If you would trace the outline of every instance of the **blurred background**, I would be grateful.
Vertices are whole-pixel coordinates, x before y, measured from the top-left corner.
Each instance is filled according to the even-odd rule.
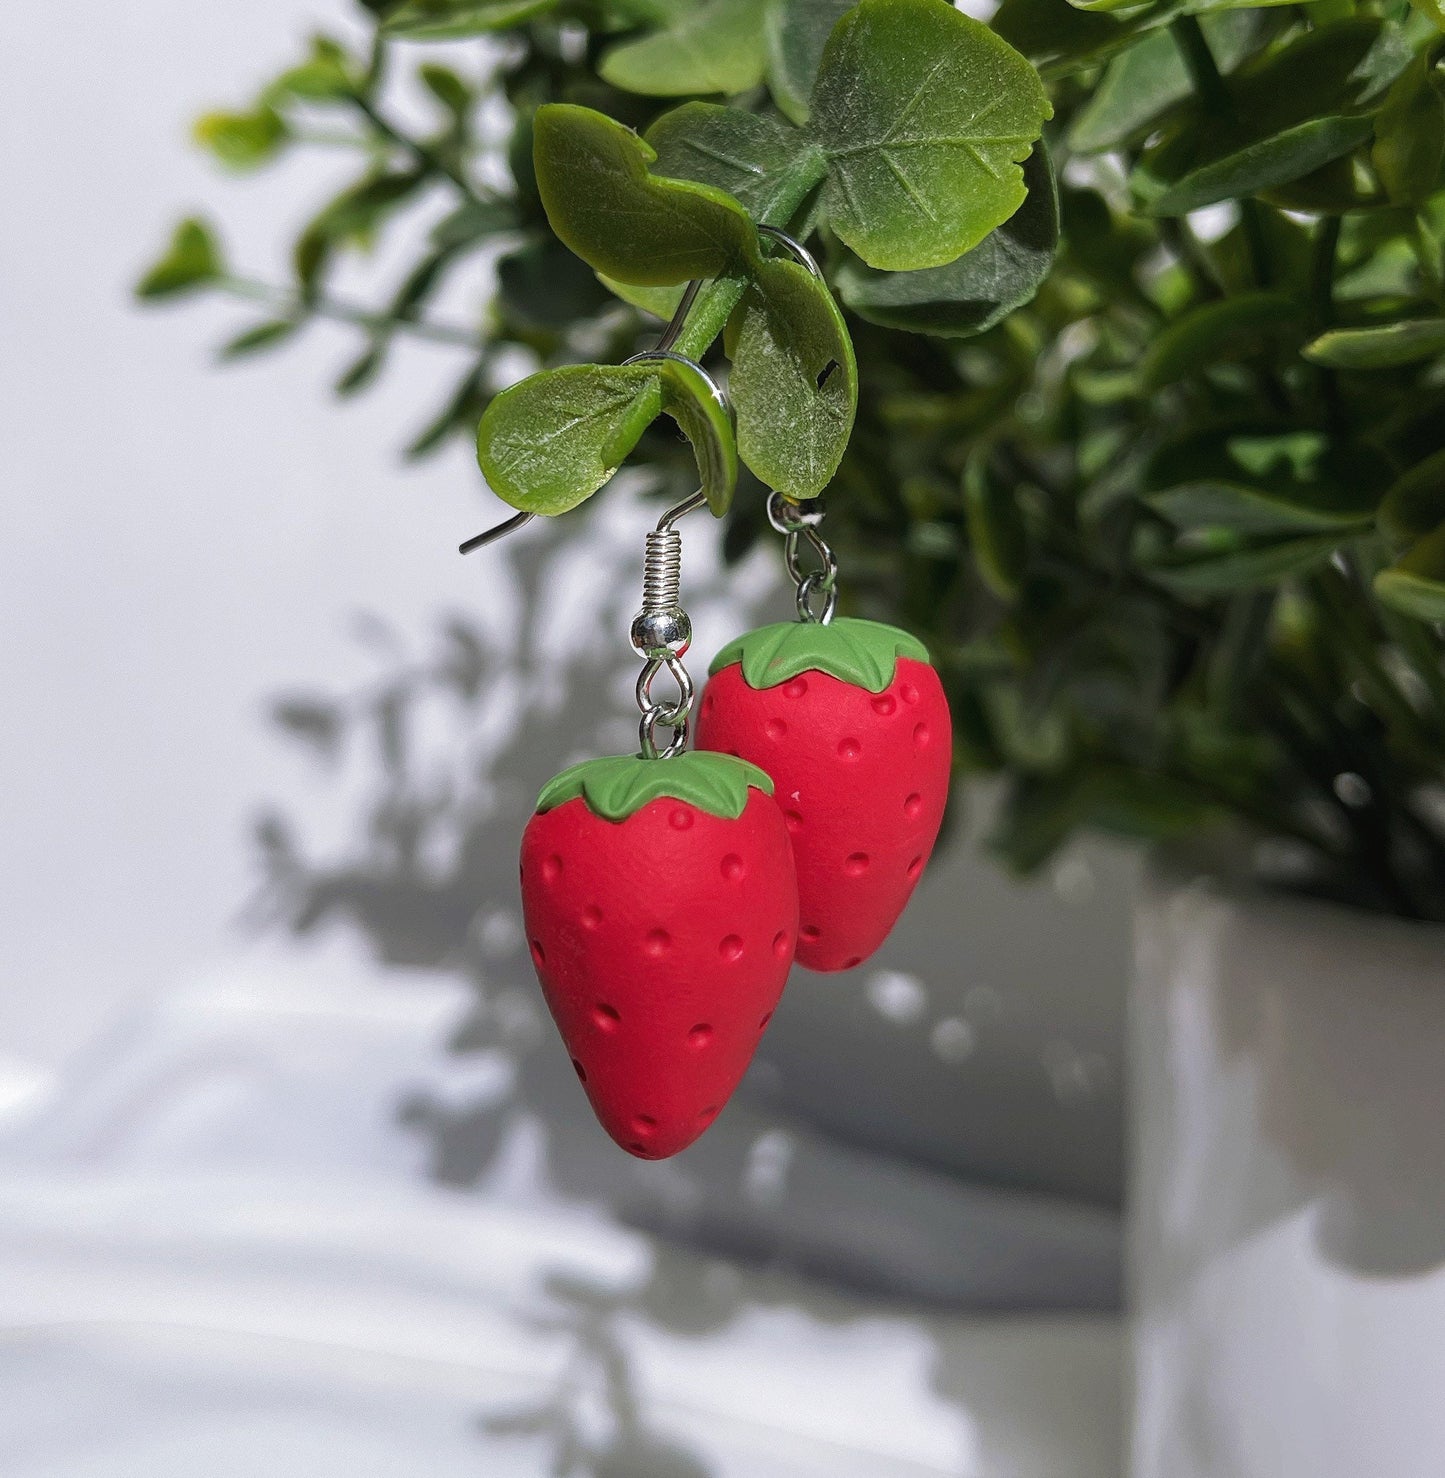
[[[141,313],[131,290],[179,208],[226,218],[236,255],[264,270],[327,181],[323,158],[228,182],[187,146],[188,119],[255,84],[317,25],[345,34],[350,12],[326,0],[114,7],[82,0],[60,25],[32,7],[0,16],[0,462],[7,512],[0,562],[3,781],[0,793],[0,1445],[8,1478],[138,1474],[588,1474],[656,1478],[951,1474],[1100,1478],[1120,1472],[1121,1028],[1133,867],[1121,854],[1075,848],[1030,887],[1010,884],[975,848],[988,796],[971,793],[895,939],[861,971],[829,978],[797,972],[744,1088],[701,1144],[666,1164],[627,1161],[595,1125],[545,1017],[520,938],[514,848],[539,785],[564,762],[628,746],[634,661],[624,642],[650,509],[622,480],[595,506],[464,562],[454,546],[498,515],[465,448],[404,468],[397,451],[456,371],[445,345],[409,345],[364,405],[328,397],[351,338],[319,329],[281,358],[219,369],[213,347],[247,320],[234,306]],[[780,558],[771,545],[724,573],[708,529],[688,527],[686,589],[698,631],[694,671],[738,629],[786,609]]]

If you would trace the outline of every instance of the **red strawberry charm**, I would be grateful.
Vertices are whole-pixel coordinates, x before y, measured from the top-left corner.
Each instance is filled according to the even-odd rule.
[[[796,959],[811,970],[834,971],[857,966],[881,945],[903,910],[931,854],[944,814],[951,764],[951,719],[941,683],[924,646],[906,632],[868,620],[840,618],[829,624],[789,621],[760,628],[727,645],[714,661],[700,709],[697,748],[736,755],[764,769],[775,782],[775,798],[785,817],[796,860],[801,922]]]
[[[544,996],[599,1122],[622,1148],[643,1159],[661,1159],[684,1149],[710,1125],[739,1083],[780,997],[797,941],[798,906],[792,849],[766,774],[732,756],[691,752],[664,759],[621,757],[593,760],[564,771],[545,787],[522,841],[521,884],[527,938]]]

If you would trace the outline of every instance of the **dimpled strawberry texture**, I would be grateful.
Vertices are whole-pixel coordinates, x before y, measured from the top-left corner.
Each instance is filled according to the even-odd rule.
[[[763,768],[775,780],[775,802],[783,812],[796,856],[800,904],[799,963],[814,971],[842,971],[863,962],[879,948],[903,911],[931,855],[944,815],[951,764],[951,718],[941,683],[933,666],[910,658],[899,658],[892,683],[879,694],[813,669],[771,688],[751,689],[736,663],[723,668],[710,679],[700,706],[697,747],[737,755]]]
[[[609,1135],[627,1152],[644,1159],[663,1159],[687,1147],[713,1122],[740,1082],[780,998],[797,943],[798,907],[793,858],[783,819],[768,794],[754,789],[736,820],[715,816],[677,799],[659,798],[618,823],[595,816],[580,797],[532,818],[523,836],[521,860],[525,925],[533,960],[546,1000],[592,1108]]]

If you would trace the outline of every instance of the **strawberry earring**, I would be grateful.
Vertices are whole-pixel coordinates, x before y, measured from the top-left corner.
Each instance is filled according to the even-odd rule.
[[[717,655],[701,702],[697,747],[739,757],[771,775],[794,850],[800,907],[798,962],[815,971],[839,971],[858,965],[879,948],[900,916],[932,853],[944,813],[951,765],[951,718],[941,682],[924,646],[907,632],[877,622],[836,616],[838,563],[822,535],[822,500],[792,501],[775,492],[769,497],[768,519],[785,538],[785,561],[797,588],[798,621],[767,625],[732,642]],[[799,556],[806,542],[817,566],[805,571]]]
[[[691,625],[680,601],[681,540],[674,522],[703,501],[698,494],[665,515],[646,539],[643,607],[631,626],[631,646],[646,661],[636,687],[640,716],[640,754],[587,761],[558,774],[544,789],[521,843],[521,884],[526,933],[541,988],[592,1108],[609,1135],[631,1155],[661,1159],[685,1148],[710,1125],[741,1080],[781,994],[793,958],[798,928],[797,889],[789,837],[768,776],[739,757],[687,749],[694,689],[682,660],[691,642]],[[674,679],[679,697],[670,704],[653,698],[653,682],[665,671]]]

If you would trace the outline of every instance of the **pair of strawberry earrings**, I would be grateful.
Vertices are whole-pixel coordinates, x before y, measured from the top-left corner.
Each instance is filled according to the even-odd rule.
[[[681,540],[674,523],[704,500],[698,493],[665,515],[646,539],[643,608],[631,625],[631,645],[646,664],[639,678],[640,754],[590,760],[560,773],[543,789],[521,846],[521,889],[527,939],[541,988],[591,1106],[610,1137],[635,1157],[658,1160],[679,1152],[706,1131],[737,1087],[774,1012],[793,961],[825,973],[858,966],[883,943],[908,901],[934,847],[945,807],[951,760],[951,721],[942,685],[923,645],[905,631],[867,620],[835,618],[837,564],[820,531],[821,502],[797,503],[773,493],[767,507],[797,586],[798,621],[766,625],[731,642],[714,658],[698,710],[694,748],[688,748],[696,693],[683,662],[693,631],[680,601]],[[678,687],[674,703],[654,699],[652,684],[665,669]],[[523,513],[461,547],[474,549],[527,521]],[[798,556],[806,541],[821,567],[805,573]],[[722,405],[727,404],[710,376],[690,361]]]

